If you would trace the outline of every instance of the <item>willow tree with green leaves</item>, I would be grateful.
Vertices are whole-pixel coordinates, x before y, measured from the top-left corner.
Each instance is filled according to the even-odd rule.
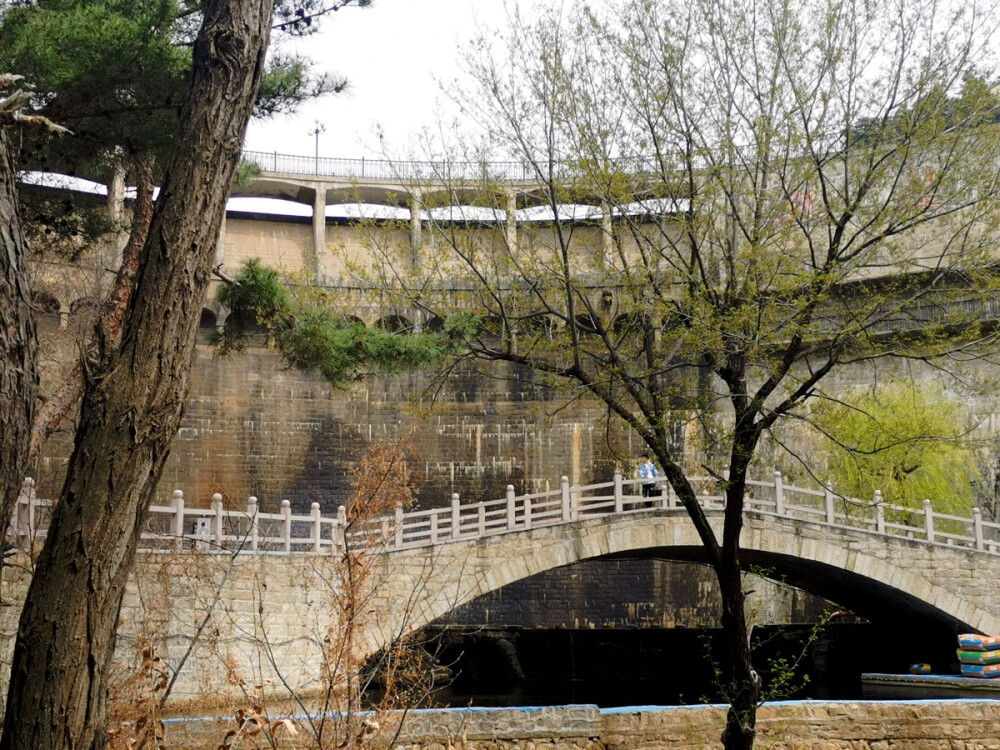
[[[965,403],[936,384],[917,385],[913,380],[890,379],[871,388],[853,389],[841,399],[820,401],[814,409],[810,420],[829,439],[823,453],[828,465],[823,477],[842,495],[854,498],[871,498],[876,490],[891,504],[921,510],[923,499],[931,499],[937,512],[968,517],[973,507],[975,487],[982,482],[977,453],[976,424]]]
[[[959,351],[976,353],[993,339],[978,318],[993,291],[1000,147],[997,119],[995,27],[1000,15],[992,4],[836,0],[697,0],[683,7],[660,0],[615,0],[570,16],[542,8],[528,20],[515,15],[506,34],[488,34],[471,45],[466,56],[476,84],[460,96],[465,112],[481,129],[463,142],[483,145],[459,158],[467,162],[506,161],[481,180],[457,181],[451,168],[421,189],[426,206],[474,202],[497,220],[491,229],[440,224],[430,253],[408,266],[377,244],[371,284],[431,318],[464,309],[484,324],[465,339],[469,357],[515,363],[569,387],[568,397],[594,397],[645,442],[693,523],[720,584],[727,646],[725,686],[730,706],[722,739],[728,750],[751,748],[762,684],[752,662],[741,577],[740,537],[749,470],[762,441],[785,419],[801,419],[831,373],[844,366],[886,357],[941,358]],[[720,519],[700,507],[691,476],[714,474],[727,500]],[[704,455],[720,459],[690,466],[677,436],[681,424],[696,425]],[[551,221],[511,227],[517,206],[540,205]],[[579,242],[587,232],[598,244]]]

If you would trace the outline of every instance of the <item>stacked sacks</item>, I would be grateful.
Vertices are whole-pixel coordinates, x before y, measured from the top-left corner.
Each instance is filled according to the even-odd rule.
[[[981,678],[1000,678],[1000,636],[989,637],[976,634],[963,634],[958,636],[959,648],[957,652],[961,665],[962,676]]]

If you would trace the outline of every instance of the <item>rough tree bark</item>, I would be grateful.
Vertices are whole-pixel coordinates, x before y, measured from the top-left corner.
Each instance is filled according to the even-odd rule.
[[[6,134],[0,127],[0,530],[7,530],[28,465],[28,439],[32,426],[38,382],[36,329],[31,308],[31,291],[26,269],[27,249],[20,222],[13,164]]]
[[[124,322],[120,346],[107,349],[88,375],[69,471],[26,600],[16,639],[1,750],[95,750],[106,745],[106,700],[108,671],[124,588],[146,513],[179,422],[186,394],[200,311],[224,209],[263,68],[271,15],[271,0],[209,0],[195,47],[191,87],[182,113],[176,151],[168,166]]]

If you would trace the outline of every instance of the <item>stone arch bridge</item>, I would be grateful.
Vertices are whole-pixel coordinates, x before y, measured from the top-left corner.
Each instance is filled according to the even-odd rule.
[[[325,636],[334,631],[345,551],[352,548],[367,560],[371,584],[365,591],[360,652],[372,654],[401,635],[418,630],[462,604],[521,579],[583,560],[621,556],[647,556],[701,562],[701,544],[690,520],[669,491],[652,500],[636,495],[638,481],[616,474],[613,482],[573,487],[565,477],[556,490],[518,496],[510,486],[504,499],[463,505],[456,494],[445,508],[404,512],[364,525],[346,525],[343,508],[338,518],[323,518],[316,503],[309,514],[293,514],[287,499],[278,513],[261,513],[252,497],[245,508],[226,508],[217,494],[210,508],[187,507],[179,490],[170,505],[152,507],[134,580],[123,607],[120,643],[127,644],[138,635],[129,631],[153,617],[167,663],[182,673],[176,694],[179,699],[203,689],[208,663],[221,657],[228,664],[255,662],[253,679],[294,686],[314,685]],[[936,513],[928,500],[919,510],[884,504],[879,496],[865,502],[847,500],[831,493],[786,486],[778,473],[771,482],[753,482],[742,537],[745,563],[873,619],[925,619],[954,632],[1000,633],[1000,523],[983,520],[977,509],[967,518]],[[48,504],[33,497],[30,483],[23,494],[14,531],[23,539],[43,533]],[[699,480],[700,498],[717,533],[721,533],[723,506],[712,480]],[[249,633],[268,633],[269,659],[252,659],[250,653],[261,646]],[[189,648],[209,619],[214,623],[213,644]],[[6,580],[7,593],[20,584]]]

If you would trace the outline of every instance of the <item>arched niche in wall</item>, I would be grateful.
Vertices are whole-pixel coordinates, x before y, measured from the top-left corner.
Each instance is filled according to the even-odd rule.
[[[580,333],[590,335],[596,334],[603,329],[599,321],[588,314],[578,314],[574,320],[576,327]]]
[[[413,329],[413,325],[411,321],[405,317],[400,315],[391,315],[380,318],[374,326],[388,332],[401,334],[406,333],[412,333]]]
[[[424,330],[433,333],[441,333],[444,329],[444,319],[441,317],[436,315],[429,318],[424,324]]]
[[[210,309],[204,307],[201,311],[198,332],[198,344],[210,344],[216,343],[218,320],[216,314]]]

